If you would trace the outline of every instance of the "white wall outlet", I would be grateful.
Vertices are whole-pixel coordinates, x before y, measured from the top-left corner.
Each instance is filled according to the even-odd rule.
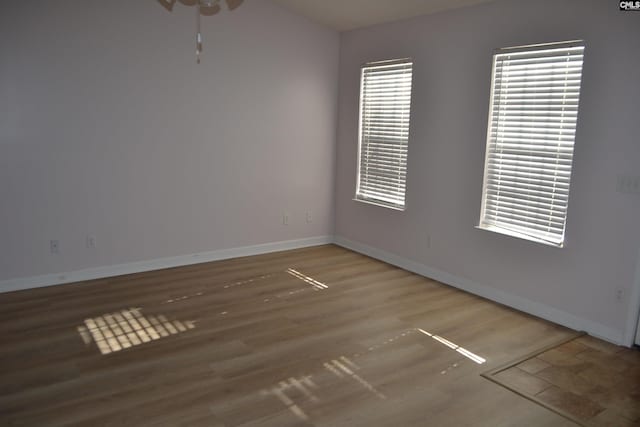
[[[86,247],[89,249],[94,249],[96,246],[96,237],[92,235],[87,235],[86,240]]]
[[[623,288],[617,288],[616,291],[616,300],[618,303],[622,303],[623,302],[625,293]]]
[[[50,240],[50,252],[53,254],[58,254],[60,249],[58,240]]]
[[[283,212],[282,221],[283,225],[288,225],[289,223],[289,214],[287,212]]]
[[[306,222],[308,223],[312,223],[313,221],[312,213],[311,211],[307,211],[306,214]]]

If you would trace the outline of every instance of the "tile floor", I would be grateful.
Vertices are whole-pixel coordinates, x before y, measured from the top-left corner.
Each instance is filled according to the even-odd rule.
[[[492,375],[492,379],[513,389],[539,403],[564,415],[585,426],[613,426],[617,427],[640,426],[640,350],[619,347],[588,336],[582,336],[543,352]]]

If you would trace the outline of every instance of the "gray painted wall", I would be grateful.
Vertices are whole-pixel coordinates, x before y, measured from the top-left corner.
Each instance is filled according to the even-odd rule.
[[[0,279],[38,275],[280,241],[332,234],[339,35],[265,0],[247,0],[238,10],[203,18],[204,52],[200,66],[195,64],[195,9],[178,4],[170,14],[154,0],[56,1],[1,2],[0,8]],[[60,240],[60,254],[49,254],[50,239]],[[96,236],[96,249],[86,249],[86,235]],[[290,212],[289,226],[282,225],[282,211]],[[313,223],[306,223],[306,211],[312,211]]]
[[[619,12],[617,2],[594,0],[516,0],[491,3],[341,34],[341,49],[336,189],[336,234],[475,283],[565,312],[593,323],[620,336],[625,329],[640,240],[640,197],[616,192],[617,174],[640,175],[640,83],[640,12]],[[582,92],[565,245],[560,249],[475,229],[479,218],[490,83],[492,53],[495,48],[584,38],[586,45]],[[408,169],[407,211],[400,212],[353,201],[356,180],[359,68],[364,62],[413,56],[414,78]],[[622,302],[615,299],[618,288],[624,293]]]

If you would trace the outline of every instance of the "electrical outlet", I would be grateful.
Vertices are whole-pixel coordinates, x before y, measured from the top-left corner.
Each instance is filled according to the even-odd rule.
[[[623,301],[625,292],[623,288],[617,288],[616,291],[616,300],[619,304],[620,303]]]
[[[50,240],[50,252],[53,254],[58,254],[60,249],[58,240]]]
[[[313,222],[312,213],[311,211],[307,211],[306,214],[306,221],[307,223],[311,223]]]
[[[86,238],[86,247],[89,249],[94,249],[96,246],[96,237],[92,235],[88,235]]]
[[[283,212],[283,216],[282,219],[283,225],[288,225],[289,223],[289,214],[287,212]]]
[[[431,248],[431,236],[429,235],[427,235],[427,247],[430,248]]]

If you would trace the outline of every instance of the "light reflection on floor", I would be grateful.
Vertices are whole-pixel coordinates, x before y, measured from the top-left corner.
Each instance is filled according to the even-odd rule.
[[[418,331],[428,336],[450,348],[461,354],[471,360],[478,364],[482,364],[486,362],[486,359],[481,357],[458,345],[438,335],[432,334],[422,329],[417,328]]]
[[[190,299],[196,297],[202,296],[203,294],[202,292],[198,292],[198,293],[191,295],[187,295],[170,299],[165,302],[167,304],[179,302]]]
[[[486,359],[438,335],[433,334],[420,328],[412,328],[404,331],[395,336],[384,341],[370,346],[367,350],[371,352],[378,349],[381,347],[388,345],[401,338],[418,332],[431,338],[464,356],[478,364],[485,364]]]
[[[354,372],[354,370],[359,370],[358,366],[345,356],[340,356],[340,360],[334,359],[329,362],[324,362],[324,367],[333,374],[340,378],[348,377],[355,381],[369,391],[382,400],[386,400],[387,397],[376,389],[373,385]]]
[[[321,399],[316,395],[318,387],[313,378],[313,375],[305,375],[298,377],[291,377],[284,381],[280,381],[277,385],[261,391],[262,396],[274,396],[294,415],[301,420],[306,421],[310,419],[308,413],[301,407],[306,403],[310,405],[320,403]],[[354,371],[361,369],[358,365],[346,356],[341,356],[322,364],[326,370],[342,381],[352,380],[354,383],[363,388],[382,400],[387,400],[386,396],[380,392],[370,383]]]
[[[399,331],[394,335],[369,346],[364,352],[350,354],[328,359],[320,363],[313,369],[300,376],[292,376],[264,389],[254,395],[256,399],[275,398],[274,404],[279,405],[284,412],[290,414],[306,424],[311,423],[315,411],[321,412],[327,401],[337,399],[336,394],[349,395],[362,391],[384,402],[396,402],[385,394],[379,387],[389,383],[385,380],[377,386],[375,380],[368,380],[372,375],[380,380],[375,354],[387,347],[402,342],[401,346],[417,349],[414,345],[424,341],[425,336],[444,346],[467,358],[477,364],[483,364],[487,360],[448,340],[420,328],[410,328]],[[454,362],[439,373],[445,374],[459,367],[464,359],[457,358]],[[254,400],[253,404],[262,404]]]
[[[268,390],[263,390],[261,394],[266,395],[271,394],[278,398],[294,415],[304,421],[309,420],[309,416],[306,413],[288,394],[288,390],[292,390],[301,393],[309,400],[315,403],[319,402],[318,398],[311,390],[317,388],[317,386],[313,381],[310,376],[302,376],[304,377],[297,378],[291,377],[285,381],[281,381],[278,385],[273,387]]]
[[[287,268],[286,272],[291,275],[313,286],[317,290],[321,290],[328,289],[327,285],[316,280],[292,268]]]
[[[253,278],[235,282],[225,285],[224,284],[224,289],[228,289],[232,288],[249,284],[253,284],[259,281],[272,277],[271,273],[266,275],[264,275],[258,276]]]
[[[117,312],[104,314],[93,318],[84,319],[84,325],[78,326],[77,330],[86,345],[95,342],[100,352],[104,355],[130,348],[148,342],[180,333],[195,328],[195,323],[191,321],[168,320],[164,315],[143,315],[140,308],[129,308]]]
[[[292,268],[288,268],[284,272],[312,286],[312,288],[295,288],[295,289],[280,291],[276,293],[266,295],[262,294],[257,298],[261,298],[263,303],[276,302],[274,301],[286,300],[290,297],[307,292],[311,289],[315,291],[328,289],[330,287],[325,284]],[[267,274],[231,283],[224,285],[224,289],[231,289],[239,286],[259,284],[262,280],[275,277],[275,274]],[[192,298],[204,295],[201,291],[196,294],[172,298],[164,302],[164,304],[179,302]],[[218,315],[226,315],[229,311],[223,311]],[[247,302],[256,296],[247,296]]]
[[[263,303],[267,303],[279,300],[285,300],[290,297],[304,292],[310,289],[316,290],[324,290],[329,288],[327,285],[292,268],[288,268],[285,272],[292,276],[305,282],[313,286],[313,288],[306,288],[283,291],[273,294],[266,298],[261,296]],[[274,277],[272,273],[230,283],[223,286],[224,289],[231,289],[240,286],[257,284],[266,279]],[[203,296],[205,292],[198,292],[194,294],[171,298],[161,303],[164,304],[170,304],[177,303],[194,298]],[[226,311],[221,311],[218,316],[225,316],[230,313]]]

